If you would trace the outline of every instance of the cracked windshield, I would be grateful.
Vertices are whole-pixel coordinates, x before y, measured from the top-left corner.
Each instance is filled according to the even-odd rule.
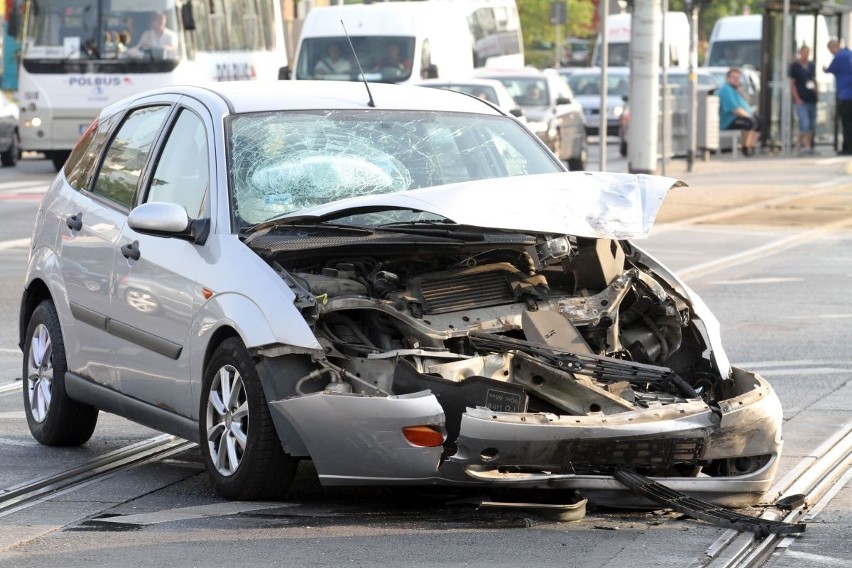
[[[361,111],[284,112],[240,115],[232,119],[229,161],[233,200],[238,222],[242,226],[255,224],[283,215],[344,198],[401,191],[474,180],[528,174],[562,172],[557,162],[542,151],[538,142],[515,121],[505,118],[452,113],[372,110]]]

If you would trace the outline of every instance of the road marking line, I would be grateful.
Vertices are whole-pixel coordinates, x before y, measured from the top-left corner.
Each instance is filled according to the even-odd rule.
[[[22,239],[18,239],[6,241],[0,241],[0,250],[6,250],[16,248],[29,248],[31,240],[30,238],[26,238]]]
[[[791,361],[763,361],[739,362],[735,363],[736,366],[744,368],[753,368],[758,367],[762,368],[771,367],[798,366],[826,365],[839,366],[845,368],[852,368],[852,360],[795,360]]]
[[[17,390],[20,390],[22,385],[22,381],[16,381],[16,382],[2,386],[0,386],[0,394],[4,394],[9,392],[13,392]]]
[[[817,239],[830,232],[852,226],[852,218],[848,218],[774,241],[731,255],[695,265],[676,271],[677,275],[682,279],[686,280],[705,275],[748,262],[760,256],[775,254],[783,251]]]
[[[852,318],[852,314],[822,314],[822,315],[782,316],[782,319],[791,319],[795,320],[812,319],[847,319]]]
[[[799,278],[752,278],[754,279],[734,280],[723,280],[713,281],[712,284],[717,285],[742,285],[765,284],[785,283],[792,282],[800,282],[805,279]]]
[[[271,503],[228,502],[215,504],[171,509],[150,513],[145,513],[105,518],[92,519],[98,522],[139,525],[151,525],[174,521],[198,519],[212,517],[233,515],[245,512],[260,510],[295,506],[295,504],[285,503]]]
[[[767,378],[774,376],[805,374],[812,375],[844,374],[852,376],[852,372],[848,369],[844,369],[829,367],[786,368],[781,368],[769,370],[766,369],[762,370],[750,367],[763,377]]]

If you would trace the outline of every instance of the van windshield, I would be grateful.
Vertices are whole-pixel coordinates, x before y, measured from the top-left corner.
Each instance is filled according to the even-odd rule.
[[[755,69],[760,69],[760,40],[738,40],[736,41],[716,41],[711,45],[706,65],[716,67],[742,67],[748,65]]]
[[[353,36],[351,39],[366,80],[375,82],[396,83],[408,80],[411,76],[414,59],[415,41],[413,37],[395,36]],[[360,80],[358,64],[355,60],[347,38],[341,37],[304,38],[301,45],[296,70],[296,79],[343,80]]]

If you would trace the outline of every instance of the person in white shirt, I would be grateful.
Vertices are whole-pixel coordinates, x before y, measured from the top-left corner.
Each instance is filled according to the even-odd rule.
[[[341,47],[336,43],[330,43],[327,48],[327,55],[319,60],[314,67],[314,75],[348,75],[351,71],[351,65],[349,61],[341,57]]]
[[[151,17],[151,27],[143,33],[138,44],[129,51],[132,56],[137,57],[141,57],[155,49],[162,49],[163,57],[168,58],[173,58],[177,56],[178,40],[178,34],[166,27],[167,16],[165,13],[157,12]]]

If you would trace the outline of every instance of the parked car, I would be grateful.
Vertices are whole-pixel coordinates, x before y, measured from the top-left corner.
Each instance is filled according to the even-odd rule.
[[[418,85],[433,88],[440,88],[460,92],[483,99],[525,122],[526,120],[523,110],[515,101],[501,82],[493,79],[468,78],[458,80],[436,79],[430,79],[412,83]]]
[[[671,97],[672,128],[677,126],[682,138],[686,136],[688,129],[686,125],[688,117],[688,113],[691,103],[688,99],[688,70],[671,68],[666,75]],[[618,124],[619,150],[621,157],[626,157],[628,152],[628,135],[630,119],[630,110],[628,101],[625,95],[625,103]],[[696,86],[699,91],[714,91],[718,86],[716,77],[705,68],[696,70]],[[680,143],[673,143],[671,148],[678,154],[677,148],[687,148],[685,140]]]
[[[162,88],[108,106],[82,137],[42,202],[34,232],[20,309],[24,409],[31,433],[43,445],[79,445],[91,438],[100,409],[197,442],[215,489],[228,499],[282,498],[299,459],[311,458],[324,485],[427,484],[578,489],[600,504],[655,507],[614,480],[615,469],[626,468],[662,479],[668,486],[730,505],[753,504],[770,486],[781,452],[781,406],[770,385],[756,374],[730,366],[721,344],[718,323],[696,295],[662,265],[627,239],[646,237],[666,191],[682,183],[664,177],[567,171],[539,139],[515,120],[467,95],[415,87],[341,82],[242,82]]]
[[[0,92],[0,163],[4,166],[15,166],[21,157],[21,153],[20,139],[18,130],[19,112],[18,105],[8,99],[5,93]]]
[[[596,135],[600,132],[601,84],[601,69],[596,67],[578,69],[568,77],[568,83],[581,106],[585,115],[586,131],[587,135]],[[610,67],[607,72],[607,135],[618,135],[619,121],[625,105],[625,98],[629,93],[630,70],[626,67]]]
[[[582,108],[575,98],[566,81],[553,71],[544,72],[531,68],[508,70],[499,70],[485,68],[476,73],[480,77],[499,80],[523,109],[527,119],[529,128],[538,135],[560,160],[566,161],[571,170],[585,170],[588,157],[588,152]]]

